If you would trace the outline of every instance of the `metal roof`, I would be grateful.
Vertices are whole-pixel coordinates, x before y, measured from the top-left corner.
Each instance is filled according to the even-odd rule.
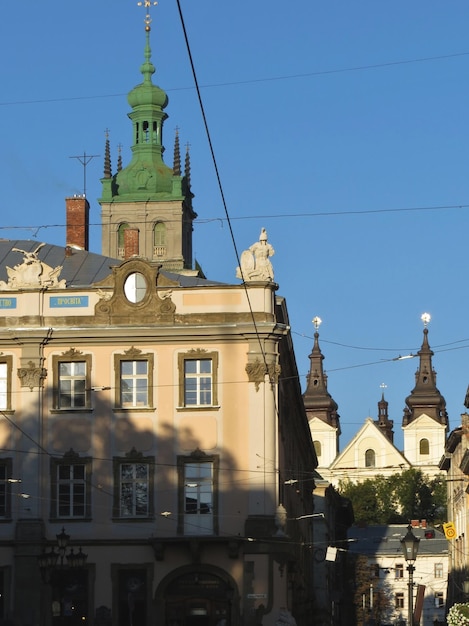
[[[45,243],[38,251],[37,255],[40,260],[53,268],[61,266],[60,280],[65,279],[67,287],[88,287],[104,279],[112,273],[112,266],[120,265],[123,261],[91,252],[70,247],[59,246]],[[11,268],[22,264],[24,258],[21,251],[34,252],[41,246],[41,242],[34,240],[12,240],[2,239],[0,243],[0,281],[8,282],[7,266]],[[181,287],[187,287],[221,285],[225,283],[218,283],[195,276],[188,276],[162,271],[162,274],[179,283]],[[15,248],[21,252],[12,250]]]
[[[407,525],[371,525],[363,527],[354,526],[348,529],[348,539],[354,540],[349,543],[349,549],[351,553],[357,553],[364,554],[368,556],[403,556],[400,540],[407,534]],[[432,527],[412,527],[412,531],[416,537],[420,539],[419,549],[418,554],[422,556],[446,553],[448,552],[448,541],[443,533],[437,529]],[[427,539],[425,533],[431,535],[433,530],[434,536]]]

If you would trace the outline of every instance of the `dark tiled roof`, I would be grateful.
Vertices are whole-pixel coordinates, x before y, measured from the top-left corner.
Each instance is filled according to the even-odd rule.
[[[364,527],[353,526],[348,531],[348,539],[357,540],[349,543],[349,552],[364,554],[370,557],[374,556],[403,556],[402,548],[399,540],[407,534],[407,525],[371,525]],[[443,533],[437,529],[431,528],[412,528],[413,533],[420,541],[418,555],[425,555],[440,554],[448,552],[448,542]],[[425,537],[426,531],[434,531],[434,537],[430,538]]]
[[[71,254],[67,256],[65,247],[45,243],[37,252],[39,259],[54,269],[59,266],[63,268],[58,279],[65,279],[68,287],[86,287],[105,279],[112,271],[110,267],[121,264],[122,260],[111,258],[87,251],[70,248]],[[27,240],[6,240],[0,240],[0,281],[9,282],[6,267],[13,268],[17,265],[21,265],[24,257],[21,252],[13,251],[14,248],[28,252],[36,251],[42,242]],[[204,286],[221,284],[198,277],[187,276],[166,272],[161,273],[176,281],[183,287]]]

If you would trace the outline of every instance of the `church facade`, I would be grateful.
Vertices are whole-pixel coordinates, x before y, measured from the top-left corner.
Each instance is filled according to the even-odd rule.
[[[340,421],[337,404],[327,390],[327,377],[323,367],[324,356],[319,345],[319,334],[316,328],[313,348],[310,358],[310,369],[306,389],[303,396],[311,432],[318,460],[318,473],[336,486],[342,480],[359,482],[378,475],[389,476],[410,468],[420,468],[430,479],[441,473],[440,462],[444,451],[448,428],[448,419],[445,400],[436,385],[436,374],[432,362],[433,352],[429,346],[428,329],[425,324],[421,347],[417,354],[419,363],[415,376],[415,386],[406,400],[402,424],[404,440],[403,450],[399,450],[394,443],[394,422],[389,419],[388,404],[383,395],[378,403],[377,419],[366,418],[364,424],[343,449],[339,451]]]

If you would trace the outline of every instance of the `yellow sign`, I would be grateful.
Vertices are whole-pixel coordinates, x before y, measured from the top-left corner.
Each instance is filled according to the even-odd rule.
[[[451,540],[452,540],[456,538],[456,531],[455,524],[452,522],[447,522],[443,524],[443,528],[446,539]]]

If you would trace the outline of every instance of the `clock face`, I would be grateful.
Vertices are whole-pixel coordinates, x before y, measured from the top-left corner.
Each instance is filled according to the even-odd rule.
[[[124,292],[126,297],[129,302],[133,303],[137,303],[142,301],[146,294],[147,290],[147,285],[145,277],[140,272],[134,272],[129,275],[125,280],[124,285]]]

